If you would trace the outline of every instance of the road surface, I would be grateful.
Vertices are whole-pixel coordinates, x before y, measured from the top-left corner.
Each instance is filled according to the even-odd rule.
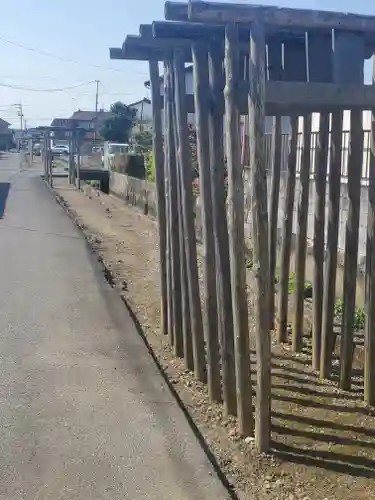
[[[149,355],[121,301],[99,273],[79,232],[54,200],[35,169],[20,169],[20,157],[15,153],[0,158],[0,403],[0,500],[7,500],[128,500],[219,500],[228,498],[227,494]]]

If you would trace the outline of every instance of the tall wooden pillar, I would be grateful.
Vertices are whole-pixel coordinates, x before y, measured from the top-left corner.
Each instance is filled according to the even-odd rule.
[[[333,81],[336,83],[349,84],[364,84],[364,66],[365,50],[363,34],[352,32],[343,32],[335,30],[334,37],[333,77]]]

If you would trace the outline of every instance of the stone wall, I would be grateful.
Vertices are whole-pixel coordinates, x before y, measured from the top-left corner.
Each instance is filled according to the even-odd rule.
[[[129,204],[141,208],[146,214],[150,214],[156,216],[157,212],[156,187],[155,184],[147,181],[131,177],[126,175],[111,171],[110,174],[110,192],[115,195],[123,199]]]

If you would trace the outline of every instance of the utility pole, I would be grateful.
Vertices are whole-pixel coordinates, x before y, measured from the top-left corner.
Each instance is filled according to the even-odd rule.
[[[99,80],[96,80],[96,90],[95,109],[95,116],[94,135],[94,147],[96,146],[97,130],[98,112],[99,91]]]
[[[22,103],[18,103],[20,104],[16,104],[16,106],[18,109],[18,115],[20,119],[20,129],[23,130],[23,119],[24,117]]]
[[[21,135],[17,145],[17,150],[19,151],[21,148],[23,136],[22,137],[23,125],[23,117],[24,119],[23,108],[21,101],[19,104],[14,104],[17,110],[17,114],[20,119],[20,125]]]

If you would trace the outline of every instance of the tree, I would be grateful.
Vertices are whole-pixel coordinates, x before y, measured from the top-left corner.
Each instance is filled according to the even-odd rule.
[[[149,153],[152,149],[152,134],[149,130],[145,130],[134,135],[134,146],[135,152],[143,154]]]
[[[111,118],[107,119],[104,123],[100,131],[101,136],[108,141],[122,143],[128,142],[130,133],[134,123],[136,115],[136,110],[128,107],[128,106],[121,102],[116,102],[111,105],[110,110],[112,114]]]

